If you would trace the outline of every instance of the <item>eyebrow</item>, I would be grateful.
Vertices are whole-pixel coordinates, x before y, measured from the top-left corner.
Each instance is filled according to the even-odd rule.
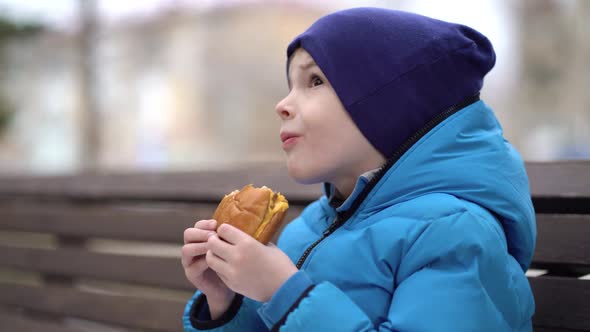
[[[306,70],[312,67],[317,66],[317,64],[312,60],[300,65],[299,68],[302,70]]]
[[[304,71],[314,67],[317,67],[317,64],[312,60],[309,61],[298,66],[296,67],[298,68],[302,71]],[[288,86],[290,90],[292,85],[291,81],[291,77],[292,76],[288,75]]]

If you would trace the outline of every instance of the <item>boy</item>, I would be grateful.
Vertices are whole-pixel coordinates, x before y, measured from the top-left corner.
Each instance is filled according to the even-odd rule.
[[[185,330],[258,331],[530,331],[534,301],[525,273],[533,253],[536,229],[526,173],[520,156],[503,137],[501,128],[489,107],[478,99],[484,76],[496,63],[492,45],[484,36],[470,28],[404,12],[373,8],[355,8],[326,15],[293,40],[287,49],[289,93],[275,108],[282,121],[281,135],[290,175],[300,183],[324,183],[325,195],[305,209],[303,213],[286,227],[276,246],[264,246],[232,226],[224,225],[215,233],[215,221],[203,220],[184,233],[183,264],[187,277],[199,290],[187,305],[184,317]]]

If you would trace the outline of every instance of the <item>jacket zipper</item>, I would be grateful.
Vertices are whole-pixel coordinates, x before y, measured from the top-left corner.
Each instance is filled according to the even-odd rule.
[[[298,261],[296,267],[300,269],[311,252],[319,243],[333,233],[349,219],[364,200],[368,194],[389,168],[398,161],[404,153],[428,132],[440,123],[458,111],[474,103],[479,100],[479,92],[462,102],[452,106],[439,114],[416,132],[398,148],[394,154],[369,182],[353,203],[350,209],[338,214],[333,223],[323,232],[322,236],[308,247]]]
[[[308,247],[298,261],[296,265],[297,269],[300,269],[306,259],[314,248],[322,241],[339,228],[344,222],[339,220],[343,220],[338,216],[334,219],[334,222],[325,230],[323,232],[322,236]]]

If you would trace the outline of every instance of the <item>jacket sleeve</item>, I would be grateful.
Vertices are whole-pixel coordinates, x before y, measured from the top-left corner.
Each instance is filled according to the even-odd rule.
[[[282,300],[273,298],[258,311],[283,312],[282,317],[275,316],[271,322],[263,318],[268,327],[272,323],[272,331],[392,331],[417,332],[440,331],[531,331],[530,322],[534,306],[527,280],[517,263],[506,251],[506,244],[500,229],[476,216],[461,212],[430,223],[410,243],[396,272],[395,289],[387,314],[378,322],[371,321],[358,305],[339,288],[327,281],[312,285],[299,294],[289,294],[297,300],[288,307],[269,309],[265,306],[273,306]]]
[[[210,316],[206,296],[198,290],[186,305],[183,316],[184,332],[205,331],[223,332],[228,331],[266,331],[268,330],[259,317],[256,311],[261,304],[248,298],[238,295],[234,299],[228,310],[218,319],[212,320]]]

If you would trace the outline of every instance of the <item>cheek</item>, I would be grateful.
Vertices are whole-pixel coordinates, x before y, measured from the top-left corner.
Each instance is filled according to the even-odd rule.
[[[306,135],[305,140],[288,154],[287,159],[287,165],[290,176],[300,183],[308,184],[332,181],[339,169],[346,164],[346,156],[350,155],[350,150],[346,141],[342,141],[341,134],[329,132],[330,128],[315,128],[314,131],[306,131]]]
[[[290,176],[299,183],[308,184],[316,183],[325,181],[323,174],[324,174],[327,163],[322,147],[317,145],[310,137],[306,137],[306,140],[299,145],[288,154],[287,159],[287,166]]]
[[[301,108],[307,111],[300,113],[300,124],[304,134],[302,141],[287,154],[287,165],[290,175],[298,182],[308,184],[322,182],[330,182],[349,165],[349,159],[354,149],[354,135],[350,135],[354,130],[354,125],[334,95],[320,100],[315,100],[313,104]]]

